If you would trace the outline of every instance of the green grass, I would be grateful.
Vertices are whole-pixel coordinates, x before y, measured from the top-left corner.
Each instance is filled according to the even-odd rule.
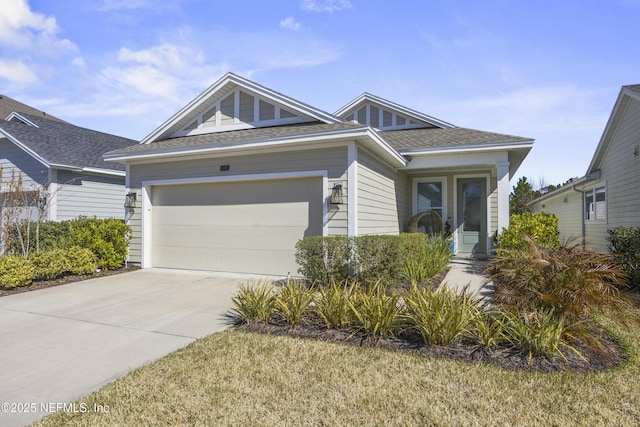
[[[629,358],[621,367],[602,373],[561,373],[547,374],[506,371],[490,366],[437,359],[428,359],[411,354],[325,342],[230,331],[209,336],[135,371],[79,401],[92,405],[109,405],[109,413],[58,413],[38,422],[37,426],[82,425],[138,425],[153,426],[176,425],[250,425],[255,426],[290,425],[331,425],[450,426],[469,425],[490,426],[537,425],[640,426],[640,325],[633,323],[628,329],[604,318],[602,324],[615,333],[625,347]]]

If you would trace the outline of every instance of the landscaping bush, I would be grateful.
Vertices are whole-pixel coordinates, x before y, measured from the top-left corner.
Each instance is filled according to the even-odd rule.
[[[605,308],[612,308],[614,312],[620,314],[628,312],[631,305],[618,288],[626,283],[626,276],[617,267],[610,255],[584,250],[578,245],[555,248],[544,247],[525,235],[521,249],[505,251],[491,261],[489,269],[494,285],[494,302],[505,311],[513,313],[533,313],[541,311],[552,313],[558,318],[573,321],[581,319]]]
[[[317,304],[316,311],[324,321],[327,328],[334,329],[343,329],[349,327],[351,323],[351,310],[349,305],[355,285],[348,286],[346,281],[342,282],[335,282],[327,286],[319,288],[319,295],[317,299]]]
[[[399,280],[402,270],[402,263],[400,245],[400,238],[396,235],[368,235],[351,238],[354,257],[353,268],[360,284],[367,286],[379,283],[385,287]]]
[[[451,251],[449,245],[449,241],[444,235],[432,236],[420,233],[405,233],[400,235],[400,242],[402,262],[401,276],[412,286],[426,283],[431,279],[435,277],[447,268],[451,257]]]
[[[29,258],[35,268],[35,275],[34,280],[51,280],[62,276],[70,270],[71,268],[67,254],[67,250],[61,249],[55,249],[44,252],[40,252],[30,257]]]
[[[98,267],[102,269],[116,269],[122,267],[127,253],[128,244],[131,232],[130,227],[125,224],[122,220],[112,218],[102,219],[81,217],[70,222],[67,243],[70,246],[78,246],[90,249],[96,255]]]
[[[404,299],[406,308],[404,316],[407,321],[408,326],[418,331],[427,345],[448,345],[458,337],[471,332],[474,318],[478,316],[480,300],[472,295],[466,288],[461,291],[455,291],[445,284],[435,291],[428,287],[420,289],[414,286],[407,294]]]
[[[295,258],[297,263],[300,267],[298,270],[311,284],[320,283],[325,284],[335,282],[340,282],[344,280],[348,277],[348,271],[350,256],[350,247],[348,237],[336,236],[328,237],[316,236],[303,238],[297,242]]]
[[[30,232],[28,236],[30,252],[46,252],[54,249],[65,248],[67,247],[66,241],[68,234],[70,221],[64,221],[59,222],[53,221],[46,221],[38,224],[34,222],[29,226]],[[11,229],[11,245],[8,251],[13,254],[22,254],[23,252],[18,238],[17,227]],[[22,225],[23,230],[28,227]]]
[[[496,348],[502,343],[506,341],[504,334],[504,323],[500,321],[502,313],[497,311],[492,311],[486,312],[481,310],[473,319],[470,334],[471,338],[480,346],[486,349],[492,349]]]
[[[270,281],[264,280],[253,286],[246,285],[242,285],[239,291],[232,298],[232,311],[245,323],[266,322],[270,320],[276,312],[276,299],[277,295]]]
[[[613,230],[608,230],[609,249],[611,252],[617,265],[628,275],[630,284],[636,288],[640,287],[640,227],[618,227]]]
[[[524,213],[511,215],[508,228],[503,228],[502,233],[498,238],[498,255],[502,255],[502,250],[519,249],[526,249],[526,245],[522,239],[524,235],[528,235],[540,246],[551,248],[556,248],[560,246],[559,232],[558,227],[558,220],[555,215],[542,212],[537,213],[525,212]]]
[[[20,286],[25,286],[31,283],[35,277],[35,268],[30,260],[24,257],[16,255],[6,255],[0,257],[0,288],[8,289]]]
[[[89,249],[77,246],[73,246],[65,250],[65,255],[69,273],[76,275],[84,275],[94,273],[97,268],[96,258],[93,252]]]
[[[383,286],[379,282],[364,288],[356,285],[348,302],[352,316],[352,326],[370,336],[375,335],[382,337],[392,335],[397,331],[402,319],[401,319],[398,307],[399,296],[395,293],[388,293]]]
[[[310,305],[314,300],[315,296],[314,291],[298,281],[292,280],[288,280],[286,285],[280,289],[275,301],[275,310],[278,315],[290,325],[296,325],[303,319],[303,315],[308,309]]]

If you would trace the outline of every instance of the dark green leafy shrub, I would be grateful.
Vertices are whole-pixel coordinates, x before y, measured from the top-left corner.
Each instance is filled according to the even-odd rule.
[[[127,254],[127,250],[131,232],[130,227],[125,224],[122,220],[112,218],[106,219],[101,219],[81,217],[70,222],[67,243],[70,246],[78,246],[90,249],[96,256],[99,268],[104,269],[116,269],[122,267]]]
[[[358,278],[358,282],[366,286],[377,283],[386,286],[398,281],[402,271],[402,265],[400,239],[398,235],[367,235],[352,238],[352,245],[354,257],[352,266]]]
[[[31,261],[24,257],[16,255],[5,255],[0,257],[0,288],[8,289],[20,286],[25,286],[31,283],[35,277],[35,268],[31,262]]]
[[[65,256],[69,274],[80,275],[90,274],[96,271],[97,267],[96,257],[90,249],[84,248],[77,246],[73,246],[65,250]]]
[[[317,236],[303,238],[297,242],[295,258],[300,267],[298,271],[311,283],[323,283],[340,282],[344,280],[348,277],[348,270],[350,255],[349,239],[347,237],[337,236],[328,237]]]
[[[613,230],[608,230],[609,249],[613,256],[616,263],[629,277],[630,284],[637,288],[640,287],[640,227],[618,227]]]
[[[63,249],[54,249],[44,252],[40,252],[29,257],[35,269],[35,275],[34,280],[51,280],[62,276],[70,270],[69,260],[67,256],[67,251]]]
[[[498,255],[501,255],[501,250],[522,249],[526,249],[526,245],[522,240],[524,235],[528,235],[539,245],[544,247],[555,248],[559,247],[560,243],[558,227],[558,218],[554,215],[542,212],[537,213],[525,212],[524,213],[511,215],[508,228],[503,228],[502,233],[498,238]]]
[[[626,283],[626,276],[615,264],[610,255],[584,250],[578,245],[554,248],[544,247],[525,235],[523,239],[524,246],[517,250],[504,251],[502,255],[495,258],[490,262],[489,270],[494,284],[494,302],[505,311],[513,313],[533,313],[541,311],[552,313],[559,318],[575,321],[608,308],[619,314],[626,313],[631,305],[618,288]]]
[[[67,248],[66,242],[70,221],[46,221],[39,224],[33,221],[29,227],[30,231],[28,236],[29,240],[29,246],[32,252],[44,252],[60,248]],[[12,228],[11,245],[9,251],[14,254],[18,254],[22,253],[17,232],[17,228]],[[22,229],[27,228],[23,224]]]

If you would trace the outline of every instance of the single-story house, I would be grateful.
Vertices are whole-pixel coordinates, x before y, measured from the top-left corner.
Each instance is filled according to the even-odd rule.
[[[75,218],[81,215],[87,216],[124,218],[125,185],[125,171],[123,165],[104,161],[103,153],[136,144],[137,141],[79,127],[14,100],[4,95],[0,95],[0,147],[0,163],[4,183],[11,179],[12,173],[21,174],[24,188],[40,195],[38,202],[41,218],[45,220],[63,220]],[[34,206],[29,214],[33,218],[39,214]]]
[[[607,230],[613,229],[619,226],[640,226],[640,85],[630,85],[622,87],[585,176],[573,179],[563,186],[532,201],[529,205],[534,212],[542,211],[555,214],[558,218],[560,235],[563,240],[575,238],[581,239],[583,245],[590,249],[604,252],[608,251]]]
[[[364,92],[332,115],[230,72],[182,108],[137,145],[106,153],[105,159],[126,164],[127,176],[126,189],[137,196],[136,204],[127,215],[133,231],[129,260],[142,266],[280,275],[298,274],[294,257],[296,241],[306,236],[354,236],[370,234],[397,234],[406,230],[409,219],[418,212],[433,210],[452,225],[456,253],[461,256],[484,255],[490,250],[493,232],[509,224],[509,181],[532,147],[533,139],[462,128]]]

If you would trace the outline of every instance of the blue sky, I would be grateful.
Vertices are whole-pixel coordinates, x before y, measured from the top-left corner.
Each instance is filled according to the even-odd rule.
[[[0,0],[0,92],[80,126],[140,140],[229,70],[331,113],[365,91],[463,127],[536,138],[536,145],[516,175],[555,185],[585,172],[622,85],[640,83],[640,59],[637,48],[640,31],[640,0],[482,1],[294,0],[271,1],[165,0]]]

